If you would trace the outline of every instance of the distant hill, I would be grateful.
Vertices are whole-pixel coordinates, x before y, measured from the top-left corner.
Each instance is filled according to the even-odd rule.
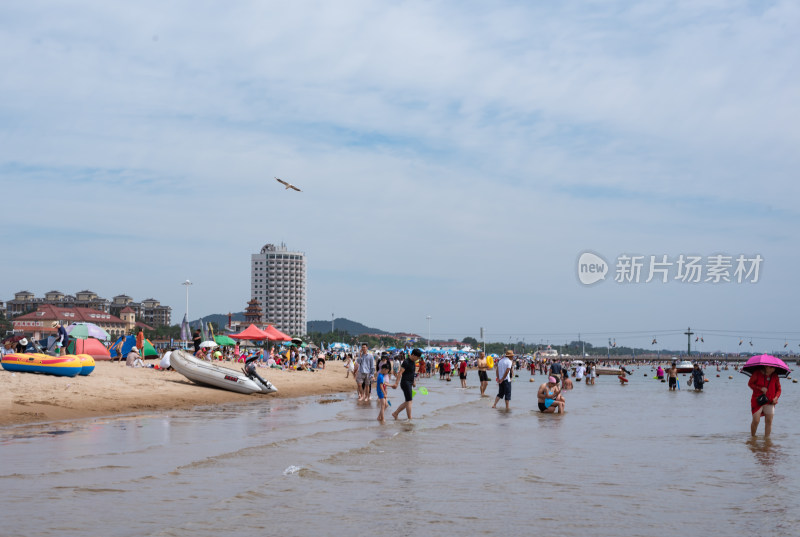
[[[368,327],[360,323],[343,318],[334,319],[334,330],[339,331],[345,331],[353,336],[358,336],[365,333],[370,334],[390,335],[392,333],[375,328]],[[331,321],[316,320],[307,322],[307,331],[312,332],[331,333]]]
[[[337,331],[345,331],[353,336],[358,336],[365,333],[372,334],[389,335],[392,333],[375,328],[368,327],[360,323],[343,318],[338,318],[334,320],[334,329]],[[318,320],[317,321],[307,321],[307,332],[314,332],[329,333],[331,330],[331,322]],[[227,314],[212,314],[203,317],[203,321],[214,323],[222,329],[228,324],[228,318]],[[232,321],[245,321],[244,312],[232,313]],[[190,322],[191,328],[195,328],[198,324],[199,318]]]
[[[222,329],[228,324],[228,314],[213,314],[202,317],[203,321],[207,323],[211,322]],[[232,321],[245,321],[244,312],[232,313]],[[199,319],[197,319],[190,322],[190,326],[194,328],[198,325]],[[179,320],[178,324],[180,324]]]

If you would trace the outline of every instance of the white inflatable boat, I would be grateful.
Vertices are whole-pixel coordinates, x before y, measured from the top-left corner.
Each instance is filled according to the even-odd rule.
[[[205,361],[201,360],[182,350],[176,350],[170,354],[170,366],[193,382],[199,384],[217,387],[244,394],[261,393],[267,394],[277,392],[276,388],[268,381],[260,377],[255,370],[255,365],[251,362],[246,363],[244,371],[240,372]]]

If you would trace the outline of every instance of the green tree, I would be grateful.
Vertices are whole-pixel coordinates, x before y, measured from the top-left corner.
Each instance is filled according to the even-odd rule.
[[[13,325],[6,317],[4,313],[0,313],[0,334],[5,334],[13,329]]]
[[[147,339],[154,340],[166,340],[173,339],[177,341],[180,337],[180,325],[173,325],[171,326],[163,326],[155,327],[154,330],[145,330],[144,334]],[[137,330],[134,332],[138,332],[138,328]]]

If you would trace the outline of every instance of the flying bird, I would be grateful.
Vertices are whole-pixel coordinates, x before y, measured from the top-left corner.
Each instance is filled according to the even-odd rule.
[[[280,183],[285,186],[286,189],[292,189],[296,191],[301,192],[301,189],[300,189],[293,185],[279,178],[275,177],[276,180]]]

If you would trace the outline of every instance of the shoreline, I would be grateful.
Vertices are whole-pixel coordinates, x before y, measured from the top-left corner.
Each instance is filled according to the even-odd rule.
[[[74,419],[97,418],[146,412],[157,410],[179,410],[208,405],[236,403],[254,403],[273,398],[280,399],[355,391],[354,377],[345,378],[345,370],[338,361],[329,361],[326,369],[314,371],[286,371],[268,368],[259,368],[259,374],[277,386],[278,393],[245,395],[222,389],[195,384],[176,371],[163,371],[152,368],[133,368],[122,365],[118,362],[98,361],[95,369],[89,376],[63,377],[41,374],[0,371],[0,427],[37,424]],[[238,370],[242,364],[222,362],[223,367]]]

